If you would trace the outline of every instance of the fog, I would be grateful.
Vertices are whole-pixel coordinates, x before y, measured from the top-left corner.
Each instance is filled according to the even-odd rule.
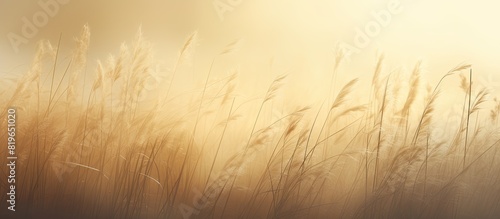
[[[87,22],[90,26],[92,34],[89,60],[105,59],[108,53],[117,53],[120,43],[132,40],[140,25],[148,40],[152,42],[156,56],[170,66],[182,43],[196,29],[200,38],[197,51],[197,66],[204,70],[207,64],[224,45],[236,39],[244,39],[243,49],[239,54],[238,62],[233,63],[247,67],[247,73],[264,70],[249,68],[272,58],[281,71],[294,69],[293,74],[322,78],[320,73],[330,70],[336,45],[349,45],[356,48],[345,67],[350,77],[370,74],[378,53],[385,53],[388,69],[409,68],[418,60],[423,60],[429,77],[435,79],[434,75],[441,75],[454,66],[461,63],[471,63],[482,81],[488,81],[498,89],[500,63],[495,60],[500,50],[499,33],[496,24],[500,17],[495,11],[500,5],[489,1],[462,1],[398,0],[384,1],[308,0],[286,1],[282,0],[228,1],[221,0],[189,1],[119,1],[115,0],[101,1],[58,1],[55,7],[51,5],[47,11],[41,6],[45,0],[29,2],[2,1],[0,25],[1,72],[9,76],[21,74],[28,69],[37,40],[47,39],[56,45],[61,33],[62,49],[70,50],[74,45],[72,40]],[[40,27],[35,25],[36,33],[26,37],[23,31],[28,20],[31,24],[34,18],[40,19]],[[43,12],[48,19],[43,21]],[[22,38],[12,38],[13,34]]]
[[[214,204],[212,216],[224,215],[227,203],[234,215],[286,217],[298,208],[307,209],[306,215],[327,218],[371,214],[365,207],[379,208],[381,215],[412,215],[402,205],[421,213],[420,217],[447,215],[495,215],[498,184],[491,175],[497,172],[498,124],[500,120],[500,83],[500,34],[498,27],[500,3],[490,1],[372,0],[202,0],[86,1],[58,0],[12,1],[0,0],[0,82],[4,89],[0,93],[7,107],[20,106],[20,144],[37,147],[22,147],[26,159],[36,163],[21,170],[28,179],[46,169],[39,162],[56,161],[99,173],[90,176],[107,183],[98,186],[100,199],[92,196],[65,203],[74,207],[70,211],[79,212],[111,206],[109,214],[134,218],[128,209],[134,198],[122,206],[122,185],[125,197],[137,195],[139,214],[169,216],[165,203],[174,209],[173,214],[183,213],[179,206],[192,198],[190,188],[206,188],[212,175],[237,158],[242,160],[236,169],[251,163],[235,185],[233,198],[228,195],[221,213],[217,212],[222,205]],[[41,186],[20,194],[41,199],[77,191],[84,193],[95,189],[78,174],[67,177],[73,181],[53,183],[51,177],[41,177]],[[156,159],[147,157],[147,165],[159,163],[161,172],[136,176],[129,169],[138,145],[141,158],[158,147],[166,147]],[[40,40],[50,40],[52,47],[42,44],[48,53],[17,88],[13,82],[30,71]],[[146,175],[154,187],[142,186],[150,197],[143,199],[142,191],[121,183],[129,176],[141,183]],[[87,160],[67,161],[73,148],[91,148]],[[309,175],[331,177],[333,187],[300,178]],[[255,161],[245,157],[249,146],[261,148]],[[441,192],[457,184],[457,199]],[[456,66],[463,66],[441,84],[439,80]],[[46,150],[46,146],[59,147],[55,159]],[[303,172],[309,168],[324,166],[326,172]],[[85,24],[90,28],[90,46],[86,49],[86,31]],[[108,167],[102,161],[115,159],[117,166]],[[87,56],[87,61],[71,54],[74,50]],[[380,56],[382,71],[375,71]],[[59,44],[58,56],[52,49]],[[343,209],[336,209],[338,203],[344,204]],[[311,190],[301,190],[302,186],[310,186]],[[121,54],[120,45],[128,46]],[[179,170],[178,179],[171,176]],[[273,170],[280,178],[271,177]],[[389,192],[385,200],[382,190]],[[107,63],[110,56],[118,58]],[[142,161],[136,163],[141,171]],[[126,150],[130,157],[122,157]]]

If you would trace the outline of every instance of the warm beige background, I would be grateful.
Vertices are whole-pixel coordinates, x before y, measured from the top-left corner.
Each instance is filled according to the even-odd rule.
[[[21,1],[2,0],[0,4],[0,69],[2,73],[19,74],[25,71],[30,63],[37,40],[46,39],[56,42],[60,33],[64,34],[62,43],[68,51],[72,45],[72,38],[78,34],[82,26],[86,23],[90,25],[92,33],[90,60],[105,58],[107,53],[116,53],[120,44],[124,41],[130,41],[141,24],[146,37],[154,43],[157,57],[164,58],[167,65],[172,65],[173,61],[167,59],[176,54],[184,39],[195,30],[199,30],[200,35],[198,64],[211,58],[213,54],[225,44],[237,38],[245,38],[247,58],[239,60],[262,62],[272,56],[278,57],[276,62],[313,77],[331,66],[332,60],[332,49],[337,42],[342,41],[351,43],[355,35],[355,28],[362,27],[368,22],[374,20],[369,13],[385,8],[390,0],[293,0],[242,0],[240,5],[235,6],[232,11],[225,14],[225,19],[221,21],[213,7],[214,0],[170,0],[166,1],[154,0],[137,1],[103,0],[73,1],[61,6],[58,14],[49,21],[27,45],[21,45],[19,53],[15,53],[6,37],[9,32],[19,33],[22,25],[21,18],[25,16],[31,20],[34,13],[42,10],[36,3],[44,0]],[[402,12],[394,16],[389,26],[383,28],[379,36],[373,38],[371,44],[360,53],[352,58],[349,68],[353,75],[363,75],[372,68],[376,51],[383,51],[387,56],[389,70],[402,66],[410,68],[420,58],[425,61],[430,74],[439,74],[462,62],[473,63],[479,78],[498,88],[500,65],[498,61],[500,46],[500,32],[498,27],[500,3],[486,0],[469,1],[443,0],[439,1],[425,0],[400,0]],[[200,68],[206,67],[202,63]]]

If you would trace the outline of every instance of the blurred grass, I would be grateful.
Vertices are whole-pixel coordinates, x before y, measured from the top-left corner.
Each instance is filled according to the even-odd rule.
[[[287,84],[288,74],[279,74],[275,79],[259,78],[259,86],[254,90],[262,94],[256,98],[246,98],[237,87],[238,75],[235,71],[225,77],[214,76],[211,68],[237,49],[237,43],[231,43],[213,58],[212,67],[199,74],[204,83],[192,90],[170,92],[181,87],[176,80],[178,67],[188,60],[196,44],[197,33],[190,36],[180,50],[164,89],[150,90],[146,84],[155,74],[156,61],[152,55],[150,46],[139,31],[132,45],[123,44],[119,54],[97,64],[93,82],[79,80],[86,71],[90,32],[85,25],[70,62],[61,61],[58,48],[45,41],[40,42],[30,71],[14,85],[6,82],[1,91],[2,106],[1,118],[5,118],[9,106],[18,108],[18,137],[17,213],[13,214],[1,209],[2,215],[17,218],[269,218],[493,218],[499,214],[498,151],[498,101],[487,89],[474,85],[471,65],[460,65],[443,74],[442,79],[434,86],[427,85],[421,76],[421,63],[416,64],[408,81],[404,80],[404,72],[389,72],[384,69],[384,57],[380,56],[375,65],[370,89],[362,88],[357,78],[346,82],[335,77],[343,60],[343,51],[338,51],[334,60],[334,73],[326,78],[330,84],[324,101],[304,100],[281,94],[302,92]],[[462,115],[447,115],[440,111],[448,94],[441,85],[453,78],[462,78],[461,90],[453,93],[463,99]],[[6,119],[1,119],[1,137],[5,139]],[[0,161],[6,163],[6,150],[2,150]],[[460,119],[450,122],[444,119],[452,116]],[[5,168],[0,171],[4,177],[8,174]],[[6,190],[6,179],[0,185]],[[0,198],[7,199],[6,193],[1,193]]]

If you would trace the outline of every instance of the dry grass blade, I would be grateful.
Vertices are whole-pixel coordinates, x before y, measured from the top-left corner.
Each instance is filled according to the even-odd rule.
[[[225,46],[221,52],[220,51],[219,55],[224,55],[232,53],[238,50],[242,41],[243,40],[239,39],[232,42]]]
[[[81,72],[85,66],[87,61],[87,54],[90,42],[90,30],[87,24],[83,28],[80,38],[76,39],[77,44],[77,48],[74,52],[72,59],[72,63],[74,63],[73,67],[73,71],[70,76],[67,91],[67,101],[72,102],[76,95],[76,85],[78,81],[78,77]]]
[[[454,68],[448,72],[445,76],[445,77],[462,71],[464,70],[471,69],[472,67],[472,65],[468,64],[463,64],[459,65]]]
[[[286,79],[287,75],[286,74],[284,75],[278,76],[272,83],[267,92],[265,97],[264,102],[266,102],[270,100],[275,97],[276,93],[280,88],[282,86],[282,82]]]
[[[498,116],[500,113],[500,102],[495,96],[494,101],[495,105],[494,105],[493,109],[490,110],[490,117],[493,123],[494,121],[494,124],[497,120]]]
[[[340,112],[337,116],[338,117],[342,117],[351,113],[362,112],[366,111],[367,110],[367,106],[365,105],[359,105],[357,106],[351,107],[344,110]]]
[[[125,63],[128,57],[128,49],[126,45],[124,44],[123,43],[120,47],[120,54],[113,65],[112,70],[110,73],[109,77],[111,78],[113,82],[118,80],[123,74],[123,70],[125,66]]]
[[[480,110],[481,109],[481,105],[487,102],[487,97],[489,93],[487,89],[485,88],[481,90],[480,91],[476,96],[476,98],[474,102],[470,111],[470,114],[472,114]]]
[[[192,53],[192,51],[195,47],[198,41],[198,31],[196,31],[192,33],[185,42],[183,46],[180,51],[179,58],[180,62],[182,63],[182,62],[190,57]]]
[[[469,90],[469,85],[468,80],[465,75],[461,74],[460,75],[460,88],[461,88],[463,92],[467,94]]]
[[[71,162],[67,162],[65,163],[69,164],[85,168],[91,170],[98,172],[100,172],[100,170],[96,168],[90,166],[77,163]]]
[[[382,53],[381,55],[379,55],[375,69],[374,74],[372,79],[372,83],[377,91],[380,86],[380,80],[383,64],[383,60],[384,62],[385,57]]]
[[[358,81],[358,79],[354,79],[349,82],[343,87],[330,108],[330,110],[332,110],[338,107],[343,104],[346,100],[347,96],[351,93],[352,89],[354,86]]]
[[[98,60],[97,73],[97,77],[94,81],[93,85],[92,86],[92,91],[95,91],[102,86],[103,86],[104,80],[104,70],[101,62],[99,61]]]
[[[406,116],[408,113],[412,105],[415,101],[418,94],[420,83],[421,62],[420,60],[415,66],[412,73],[410,81],[410,89],[408,95],[408,96],[402,110],[401,109],[402,116]]]
[[[143,173],[140,173],[140,175],[144,176],[156,183],[162,190],[163,188],[163,187],[161,183],[156,179],[150,176]]]

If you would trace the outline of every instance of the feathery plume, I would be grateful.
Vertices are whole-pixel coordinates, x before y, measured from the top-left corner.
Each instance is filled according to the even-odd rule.
[[[342,88],[340,92],[337,96],[335,100],[330,109],[331,110],[338,107],[343,104],[346,100],[347,95],[350,94],[353,87],[356,83],[357,83],[358,79],[354,79],[349,82]]]

